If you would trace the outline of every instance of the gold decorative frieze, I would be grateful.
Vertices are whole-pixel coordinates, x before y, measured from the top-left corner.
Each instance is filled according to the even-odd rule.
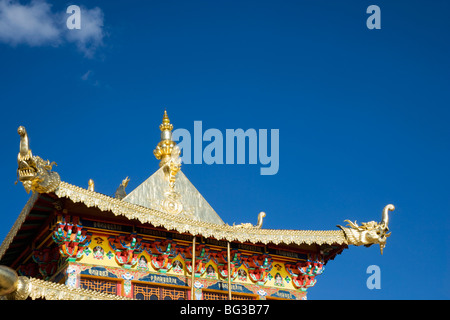
[[[67,198],[76,203],[82,203],[88,207],[95,207],[103,211],[109,211],[118,216],[124,216],[131,220],[135,219],[143,223],[149,223],[156,227],[162,227],[168,230],[174,230],[180,233],[189,233],[193,235],[200,235],[206,238],[210,237],[218,240],[268,244],[300,244],[357,245],[364,245],[368,246],[374,243],[379,243],[382,250],[389,235],[388,230],[388,211],[393,211],[393,206],[387,205],[383,211],[382,223],[367,223],[360,226],[355,224],[350,228],[338,226],[342,230],[291,230],[252,228],[239,228],[225,224],[216,224],[204,221],[191,219],[187,216],[161,211],[140,206],[72,185],[62,181],[55,193],[59,198]],[[0,248],[0,260],[3,255],[17,233],[37,198],[38,194],[33,194],[4,241]]]
[[[189,233],[193,235],[201,235],[207,238],[211,237],[220,240],[269,244],[268,243],[278,244],[282,243],[287,244],[337,244],[348,244],[343,231],[339,230],[318,231],[304,230],[280,230],[253,228],[236,228],[235,226],[215,224],[203,221],[193,220],[187,217],[160,211],[136,205],[78,187],[69,184],[65,182],[61,182],[60,186],[55,192],[58,197],[63,197],[68,198],[74,202],[80,202],[84,204],[88,207],[96,207],[103,211],[110,211],[115,215],[121,215],[126,217],[131,220],[136,219],[143,223],[150,223],[157,227],[163,227],[169,230],[175,230],[181,233]]]

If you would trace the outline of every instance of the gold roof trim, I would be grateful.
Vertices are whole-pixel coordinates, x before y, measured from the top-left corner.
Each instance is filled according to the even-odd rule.
[[[13,239],[21,227],[26,218],[31,210],[39,195],[37,192],[33,192],[32,196],[30,197],[15,222],[13,226],[8,233],[0,246],[0,259],[1,259],[9,246],[13,240]]]
[[[58,197],[63,197],[68,198],[76,203],[80,202],[84,204],[88,207],[96,207],[103,211],[110,211],[115,215],[121,215],[131,220],[136,219],[143,223],[149,223],[156,227],[163,227],[169,230],[175,230],[181,233],[189,233],[193,235],[201,235],[205,237],[211,237],[220,240],[269,244],[268,243],[278,244],[282,243],[287,244],[333,244],[348,244],[343,230],[326,230],[322,231],[304,230],[285,230],[263,229],[253,228],[249,229],[243,228],[238,228],[228,225],[220,225],[202,221],[194,220],[181,216],[177,216],[169,213],[147,208],[116,199],[111,197],[63,182],[61,182],[55,193]]]
[[[24,300],[28,298],[34,299],[57,300],[132,300],[128,298],[87,289],[75,288],[69,287],[64,284],[60,284],[47,281],[30,277],[19,277],[17,290],[12,293],[5,296],[1,296],[0,300],[4,299],[9,300]]]

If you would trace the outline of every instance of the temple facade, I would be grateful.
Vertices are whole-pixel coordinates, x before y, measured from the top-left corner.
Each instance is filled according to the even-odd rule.
[[[381,214],[381,222],[371,221],[360,225],[347,220],[348,226],[337,226],[336,230],[313,231],[307,230],[276,230],[263,228],[264,212],[257,214],[257,224],[247,223],[232,225],[226,224],[181,171],[180,150],[172,139],[173,127],[165,111],[160,127],[161,139],[154,151],[155,158],[160,161],[160,168],[131,192],[127,192],[128,177],[123,180],[113,198],[96,191],[94,180],[89,180],[87,189],[61,181],[59,174],[52,170],[53,163],[32,154],[25,128],[19,127],[18,177],[27,192],[33,192],[0,247],[0,299],[45,299],[49,300],[80,299],[203,300],[264,300],[279,299],[302,300],[307,299],[307,293],[323,275],[326,265],[350,245],[366,245],[379,244],[382,253],[388,235],[389,211],[395,210],[393,205],[386,205]]]

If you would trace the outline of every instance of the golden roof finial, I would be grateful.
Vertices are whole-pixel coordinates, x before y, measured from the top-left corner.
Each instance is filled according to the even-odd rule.
[[[172,139],[172,133],[173,125],[171,124],[166,110],[165,109],[163,118],[162,123],[159,127],[161,131],[161,139],[156,147],[153,152],[156,158],[156,159],[161,160],[160,165],[161,168],[170,158],[172,151],[176,144]]]
[[[176,174],[180,169],[181,163],[180,154],[180,150],[176,144],[172,139],[172,133],[173,125],[171,124],[166,110],[165,109],[163,118],[162,123],[159,127],[161,131],[161,140],[156,147],[153,152],[155,156],[160,162],[159,166],[161,167],[166,166],[165,171],[168,177],[170,190],[173,191],[174,189],[176,178]]]
[[[167,114],[167,112],[165,109],[164,113],[162,123],[159,127],[161,131],[168,130],[173,130],[173,126],[170,122],[169,118]]]

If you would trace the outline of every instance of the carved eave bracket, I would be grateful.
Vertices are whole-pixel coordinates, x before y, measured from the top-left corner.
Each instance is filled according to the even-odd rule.
[[[211,250],[203,244],[196,246],[194,254],[192,250],[192,246],[185,247],[183,248],[181,247],[176,250],[182,256],[186,263],[186,268],[188,273],[192,274],[192,258],[195,253],[195,265],[194,269],[195,277],[199,277],[205,272],[206,268],[206,264],[210,257],[209,250]]]
[[[314,286],[317,281],[316,276],[322,274],[325,268],[324,264],[323,257],[317,257],[317,259],[309,259],[306,261],[300,261],[296,263],[290,263],[286,264],[286,269],[290,275],[291,275],[294,287],[295,287],[303,291],[305,291],[310,287]]]
[[[228,266],[227,251],[223,250],[218,252],[211,252],[209,255],[210,257],[218,267],[218,271],[222,278],[227,279],[228,277]],[[233,280],[237,277],[238,273],[238,268],[242,265],[241,254],[238,250],[231,250],[230,255],[230,266],[231,280]]]
[[[135,265],[138,261],[138,255],[143,251],[142,244],[142,238],[135,233],[129,234],[123,234],[116,236],[110,236],[108,239],[110,247],[115,251],[115,258],[117,263],[125,268],[130,268]]]
[[[265,254],[259,255],[254,255],[250,257],[244,258],[242,260],[244,264],[247,268],[249,272],[249,276],[251,280],[259,285],[264,285],[268,278],[268,275],[272,268],[272,259],[269,255]]]
[[[172,268],[172,264],[173,258],[175,258],[177,254],[177,248],[176,244],[172,241],[168,240],[162,241],[156,241],[152,243],[145,247],[145,249],[151,256],[151,265],[161,273],[165,273]]]
[[[386,244],[387,239],[391,234],[389,231],[388,223],[389,221],[389,211],[394,211],[395,209],[394,205],[390,204],[385,206],[382,213],[382,219],[379,223],[372,221],[359,225],[355,222],[349,220],[345,220],[345,222],[348,222],[348,227],[337,225],[344,233],[348,244],[358,246],[363,245],[367,247],[371,246],[373,244],[379,244],[381,254],[383,254],[383,250]]]
[[[58,267],[58,262],[60,258],[60,255],[58,247],[52,247],[49,248],[34,249],[32,255],[32,260],[36,263],[38,267],[39,275],[42,279],[46,280],[57,271]]]
[[[84,250],[90,243],[92,234],[87,232],[82,226],[78,217],[74,217],[58,215],[57,220],[52,236],[54,242],[58,245],[61,256],[66,258],[70,261],[74,261],[82,257]]]

